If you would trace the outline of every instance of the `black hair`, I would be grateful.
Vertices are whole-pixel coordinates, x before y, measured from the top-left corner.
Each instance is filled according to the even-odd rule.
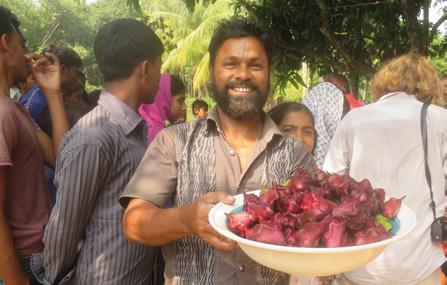
[[[144,60],[148,60],[153,63],[156,59],[160,57],[164,50],[163,44],[159,38],[150,27],[139,21],[132,19],[117,19],[106,24],[101,27],[96,36],[94,44],[94,51],[98,66],[104,78],[105,82],[128,78],[140,62]]]
[[[61,66],[62,64],[65,68],[69,68],[74,66],[79,67],[83,66],[82,65],[82,61],[79,55],[72,49],[68,47],[60,45],[52,44],[50,45],[44,49],[42,53],[44,54],[48,52],[54,54],[59,60]]]
[[[272,59],[272,54],[273,44],[270,36],[266,30],[262,26],[255,22],[249,19],[240,17],[231,17],[231,18],[221,21],[218,26],[215,30],[210,42],[208,49],[210,57],[210,66],[214,66],[215,57],[219,49],[223,44],[227,40],[232,38],[253,37],[257,39],[262,45],[266,53],[268,59],[269,65],[271,65]]]
[[[315,124],[314,117],[312,113],[308,107],[303,104],[299,103],[291,102],[286,102],[277,105],[271,109],[268,113],[271,118],[276,124],[277,125],[279,125],[282,120],[287,113],[297,111],[303,111],[309,115],[313,124]]]
[[[208,110],[208,105],[205,101],[200,99],[196,99],[192,104],[192,111],[194,115],[199,110],[203,108],[203,109]]]
[[[4,6],[0,6],[0,36],[4,34],[11,35],[16,31],[20,33],[19,29],[20,23],[17,18],[9,9]]]
[[[174,96],[184,92],[185,90],[185,86],[183,82],[179,76],[177,75],[171,75],[171,87],[170,85],[171,96]]]
[[[98,101],[102,90],[101,89],[97,89],[91,92],[87,95],[87,99],[86,101],[90,109],[92,109],[98,105]]]

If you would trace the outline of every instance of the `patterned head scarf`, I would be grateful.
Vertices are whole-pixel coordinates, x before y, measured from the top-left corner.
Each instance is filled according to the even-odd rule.
[[[328,151],[331,140],[342,117],[344,100],[342,91],[331,83],[323,82],[312,88],[307,94],[302,101],[302,104],[306,105],[312,112],[315,120],[315,127],[317,134],[317,142],[314,154],[317,166],[321,168],[324,162],[324,160]]]
[[[140,114],[146,122],[149,128],[148,131],[148,143],[150,143],[156,136],[166,125],[166,121],[171,122],[175,119],[174,118],[172,112],[171,82],[171,78],[170,74],[161,74],[159,85],[159,88],[154,101],[152,104],[142,104],[139,109]]]

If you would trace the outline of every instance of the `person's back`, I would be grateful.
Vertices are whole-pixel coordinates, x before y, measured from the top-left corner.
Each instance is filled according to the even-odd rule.
[[[105,87],[100,96],[98,106],[81,118],[63,140],[57,160],[55,181],[58,191],[56,202],[46,228],[44,240],[45,246],[43,255],[35,255],[34,269],[42,282],[56,283],[69,278],[73,284],[136,284],[153,284],[155,252],[153,248],[129,243],[124,237],[122,230],[122,221],[123,211],[118,202],[118,198],[138,165],[147,147],[144,120],[136,113],[142,102],[152,103],[158,86],[163,48],[162,43],[152,30],[144,24],[132,19],[118,19],[104,25],[97,33],[94,46],[95,56],[104,79]]]
[[[69,190],[65,187],[71,184],[75,190],[80,184],[90,191],[79,191],[75,197],[76,201],[60,201],[67,196],[62,194],[60,199],[56,200],[56,213],[59,207],[64,207],[64,211],[81,218],[78,222],[86,226],[81,230],[68,231],[56,235],[61,241],[74,239],[73,235],[78,235],[76,241],[82,240],[82,248],[59,246],[57,254],[65,253],[74,257],[78,254],[73,279],[73,284],[151,284],[153,277],[151,267],[154,262],[154,255],[151,248],[136,244],[130,244],[122,234],[122,224],[123,210],[117,203],[119,196],[137,167],[146,149],[146,144],[144,136],[144,126],[134,111],[134,120],[126,124],[133,112],[129,107],[129,112],[112,112],[114,105],[125,105],[112,95],[103,92],[98,102],[98,106],[82,118],[78,122],[67,134],[61,144],[55,182],[56,187],[62,186],[60,191]],[[76,168],[80,166],[70,163],[74,158],[74,154],[83,156],[78,158],[93,171],[88,173],[78,172]],[[66,226],[67,220],[60,219],[57,223],[51,223],[46,235],[53,236],[52,231],[57,231]],[[60,169],[65,169],[64,173],[70,172],[78,175],[68,176],[60,176]],[[76,149],[84,148],[88,145],[91,146],[80,153]],[[134,129],[130,125],[134,123],[141,123]],[[122,270],[116,270],[118,265]]]
[[[430,226],[433,221],[433,216],[429,204],[431,203],[430,192],[425,175],[424,156],[421,133],[420,117],[422,104],[416,97],[405,92],[391,92],[382,96],[375,103],[350,111],[339,125],[323,168],[329,172],[347,173],[356,180],[368,178],[374,188],[383,188],[390,197],[405,197],[403,203],[413,210],[417,218],[417,224],[410,236],[394,244],[388,246],[383,253],[366,266],[345,274],[354,284],[433,284],[431,283],[418,283],[429,277],[437,279],[437,269],[445,260],[440,244],[430,240]],[[447,148],[447,111],[436,105],[430,105],[427,112],[428,132],[428,163],[431,173],[433,192],[436,205],[437,216],[443,215],[446,204],[444,200]],[[381,80],[379,75],[374,82]],[[393,80],[392,75],[388,80]]]

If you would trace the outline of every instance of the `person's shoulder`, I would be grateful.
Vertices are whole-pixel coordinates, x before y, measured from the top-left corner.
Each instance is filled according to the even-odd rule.
[[[115,147],[117,139],[119,139],[120,133],[116,130],[116,126],[112,124],[107,116],[98,112],[94,109],[82,117],[64,137],[63,145],[61,148],[68,150],[82,146],[85,147],[91,146],[92,147],[99,147],[103,149],[109,149]]]
[[[431,125],[435,125],[438,130],[442,130],[442,132],[447,133],[447,109],[444,108],[436,105],[431,104],[427,111]]]

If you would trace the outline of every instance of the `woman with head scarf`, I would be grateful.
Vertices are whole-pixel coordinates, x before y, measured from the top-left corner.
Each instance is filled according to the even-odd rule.
[[[150,143],[162,129],[171,124],[185,122],[186,118],[185,91],[185,87],[179,76],[168,74],[161,74],[159,85],[159,89],[156,95],[154,102],[151,104],[142,104],[139,109],[139,112],[148,125],[148,143]]]
[[[310,109],[314,117],[315,129],[318,137],[314,153],[315,159],[318,167],[322,167],[325,158],[329,148],[330,142],[340,121],[345,113],[349,110],[349,106],[344,98],[342,91],[333,84],[328,82],[323,82],[312,88],[304,98],[301,103]]]

